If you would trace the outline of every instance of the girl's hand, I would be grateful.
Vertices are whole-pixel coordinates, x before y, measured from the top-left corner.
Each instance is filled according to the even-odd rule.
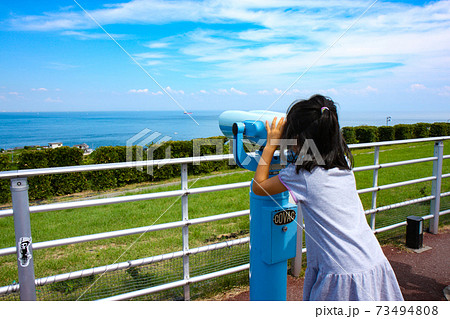
[[[284,117],[283,116],[277,124],[277,118],[275,117],[272,122],[271,126],[269,128],[269,123],[266,121],[265,125],[267,133],[267,141],[266,146],[263,151],[256,170],[252,185],[252,190],[256,195],[263,196],[272,195],[287,191],[287,188],[281,182],[277,176],[269,177],[270,164],[272,160],[275,150],[280,143],[285,123]]]
[[[285,120],[283,116],[278,123],[279,124],[276,123],[277,117],[275,117],[272,122],[271,126],[269,128],[269,124],[266,120],[265,125],[267,133],[267,140],[266,147],[268,147],[274,150],[276,149],[279,144],[279,141],[277,142],[273,140],[278,140],[282,137],[283,129],[285,124]]]

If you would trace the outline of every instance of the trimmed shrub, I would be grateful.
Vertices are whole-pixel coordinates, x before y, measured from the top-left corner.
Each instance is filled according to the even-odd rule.
[[[381,141],[391,141],[395,139],[394,128],[395,127],[389,126],[381,126],[377,128],[378,140]]]
[[[117,187],[117,180],[115,176],[115,172],[111,170],[107,170],[103,171],[99,171],[89,172],[88,175],[91,190],[104,190],[113,188]],[[117,149],[114,147],[108,146],[104,146],[96,149],[90,156],[94,164],[117,163],[119,162],[119,155]]]
[[[356,137],[359,143],[365,143],[376,142],[377,140],[377,129],[375,126],[371,126],[363,125],[364,126],[359,126],[355,127],[355,131]]]
[[[441,122],[436,122],[430,125],[430,136],[433,137],[442,136],[446,136],[450,134],[449,127],[450,124],[449,123]]]
[[[164,165],[158,167],[153,167],[153,174],[148,174],[147,167],[143,166],[141,170],[136,167],[113,170],[97,171],[85,173],[73,173],[57,175],[49,175],[32,177],[28,179],[30,185],[29,192],[29,199],[43,199],[51,196],[68,194],[88,189],[97,190],[106,190],[130,184],[156,180],[163,180],[180,176],[180,164]],[[107,146],[96,149],[85,161],[82,150],[76,148],[64,147],[40,151],[32,150],[24,150],[18,161],[18,169],[27,169],[83,165],[84,161],[92,164],[119,163],[127,161],[127,146]],[[228,154],[227,138],[223,137],[215,137],[215,138],[186,141],[171,141],[158,145],[151,144],[147,150],[139,146],[132,146],[132,160],[147,160],[147,154],[154,159],[193,157],[193,144],[197,145],[200,156],[217,154],[216,148],[223,148],[223,153]],[[188,174],[198,174],[230,168],[227,160],[222,161],[204,162],[198,164],[188,164]],[[4,187],[10,188],[7,180]],[[0,201],[7,201],[0,196]],[[3,163],[0,158],[0,169]],[[166,157],[166,151],[171,153]],[[1,192],[6,195],[10,192]],[[6,158],[4,163],[9,163]]]
[[[215,155],[219,150],[215,148],[222,147],[223,154],[229,154],[228,145],[224,145],[228,140],[226,137],[220,136],[216,137],[201,139],[195,139],[193,144],[202,145],[199,147],[200,155],[202,156],[211,155]],[[209,173],[209,172],[222,170],[225,169],[229,169],[228,160],[223,161],[202,162],[198,165],[191,165],[193,174]],[[192,154],[193,156],[198,154]],[[205,143],[205,145],[201,144]]]
[[[358,143],[358,140],[356,138],[355,128],[353,127],[344,127],[341,129],[343,137],[347,144],[354,144]]]
[[[49,167],[49,159],[51,150],[40,151],[28,150],[24,150],[21,155],[18,162],[18,169],[28,169],[45,168]],[[44,199],[50,197],[53,193],[53,189],[51,183],[52,175],[45,175],[41,176],[28,177],[29,191],[29,200],[40,199]]]
[[[399,124],[394,126],[395,134],[395,140],[403,140],[412,138],[412,125],[404,124]]]
[[[430,126],[432,126],[428,123],[417,123],[413,125],[413,138],[424,138],[429,137],[430,133]]]
[[[5,203],[10,201],[11,199],[10,189],[10,184],[9,179],[6,180],[2,179],[0,181],[0,203]],[[0,158],[0,171],[5,171],[10,170],[10,165],[9,167],[10,161],[10,156],[1,153]]]
[[[62,195],[80,192],[87,189],[88,185],[85,173],[69,173],[67,174],[56,174],[51,176],[51,183],[53,191],[53,195]],[[65,146],[58,148],[49,150],[49,167],[58,167],[82,165],[83,159],[83,152],[81,149]]]

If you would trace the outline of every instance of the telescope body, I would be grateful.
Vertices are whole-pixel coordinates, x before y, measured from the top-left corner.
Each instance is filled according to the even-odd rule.
[[[296,256],[297,220],[297,206],[289,203],[289,195],[287,191],[282,193],[270,196],[261,196],[254,194],[250,185],[250,296],[250,300],[286,300],[287,276],[287,260]],[[276,116],[278,120],[286,114],[276,112],[264,111],[226,111],[219,116],[219,125],[221,130],[233,143],[233,152],[236,163],[241,167],[255,172],[262,152],[261,150],[251,153],[246,153],[244,146],[244,139],[264,147],[266,143],[267,135],[265,127],[265,121],[271,123]],[[270,164],[269,177],[278,174],[280,167],[280,156],[275,153]]]
[[[284,113],[268,111],[256,110],[254,111],[224,111],[219,117],[219,126],[223,134],[232,140],[236,134],[236,123],[243,123],[245,127],[243,133],[243,137],[254,143],[264,146],[267,135],[265,124],[266,119],[270,125],[276,116],[278,120],[283,117],[287,117]],[[233,133],[233,127],[235,128]]]

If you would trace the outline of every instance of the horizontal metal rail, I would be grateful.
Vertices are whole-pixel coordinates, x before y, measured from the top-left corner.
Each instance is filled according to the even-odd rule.
[[[53,211],[76,208],[98,206],[110,204],[121,203],[145,200],[181,196],[188,194],[195,194],[229,189],[249,187],[250,182],[243,182],[238,183],[190,189],[187,191],[182,190],[168,191],[163,192],[137,195],[124,196],[111,198],[77,201],[62,203],[51,204],[34,206],[30,206],[30,213]],[[372,165],[353,168],[354,172],[370,170],[419,163],[436,160],[437,157],[426,158],[388,163],[376,165]],[[0,218],[14,215],[12,209],[6,209],[4,210],[0,210]],[[362,193],[380,190],[375,188],[360,189],[358,192]],[[450,177],[450,174],[444,174],[441,178],[446,178]],[[398,184],[400,185],[390,184],[394,187],[399,187],[404,185]],[[385,185],[379,189],[385,189],[390,188]],[[417,183],[424,182],[422,181],[417,181]],[[431,180],[436,178],[430,177]]]
[[[438,137],[420,138],[416,139],[400,140],[390,141],[374,142],[368,143],[350,144],[348,145],[350,149],[367,148],[369,148],[379,146],[379,147],[393,145],[408,144],[424,142],[439,141],[449,140],[450,136],[440,136],[442,137]]]
[[[192,255],[205,252],[227,248],[248,243],[250,239],[249,237],[242,238],[190,249],[186,252],[180,251],[150,257],[103,266],[62,274],[36,279],[34,284],[37,286],[42,286],[58,282],[75,279],[112,272],[119,270],[129,269],[128,268],[141,266],[172,259],[179,258],[185,255]],[[8,286],[0,287],[0,295],[9,294],[20,290],[20,284],[14,284]]]
[[[429,201],[435,198],[435,196],[426,196],[426,197],[410,200],[398,203],[388,205],[366,210],[365,213],[366,215],[380,212],[402,207],[420,203],[423,202]]]
[[[371,170],[398,166],[407,165],[426,162],[437,160],[437,157],[427,157],[429,158],[424,158],[394,162],[387,163],[381,164],[358,167],[353,168],[354,173],[355,172]]]
[[[0,179],[5,179],[43,175],[47,175],[68,173],[85,172],[118,169],[154,166],[158,167],[166,165],[183,164],[191,164],[210,161],[231,160],[233,159],[233,154],[223,154],[221,155],[213,155],[193,157],[166,159],[141,161],[133,161],[117,163],[96,164],[88,165],[46,168],[21,170],[9,171],[0,172]]]
[[[375,234],[383,232],[407,225],[407,221],[402,221],[404,222],[401,222],[383,227],[379,228],[374,231],[374,235]],[[419,216],[425,220],[430,219],[431,219],[435,216],[431,214],[427,214],[429,215],[421,216]],[[442,211],[439,213],[439,217],[440,216],[450,213],[450,208],[449,210]]]
[[[60,210],[77,208],[81,208],[105,205],[147,200],[172,197],[180,197],[184,195],[196,194],[241,188],[250,187],[250,181],[246,182],[243,182],[219,185],[202,187],[185,190],[178,190],[144,194],[124,196],[109,198],[96,199],[49,204],[46,205],[30,206],[30,213],[34,213]],[[13,209],[0,210],[0,218],[4,217],[13,216]]]
[[[245,210],[241,211],[228,213],[193,219],[186,221],[180,221],[162,224],[141,227],[123,230],[107,232],[89,235],[60,239],[35,243],[32,244],[33,251],[36,250],[60,246],[106,239],[115,238],[123,236],[146,233],[192,225],[227,219],[249,215],[249,210]],[[0,256],[4,256],[14,254],[16,253],[17,247],[10,247],[8,248],[0,249]]]
[[[383,185],[375,187],[367,188],[356,191],[360,194],[383,190],[414,184],[435,180],[437,178],[434,176],[430,176],[432,177],[428,177],[412,180],[395,183]]]
[[[182,280],[158,286],[144,289],[115,296],[98,300],[99,301],[115,301],[126,300],[138,297],[147,295],[161,291],[179,287],[206,280],[226,275],[231,274],[249,269],[249,264],[245,264],[231,268],[191,278],[186,280]]]

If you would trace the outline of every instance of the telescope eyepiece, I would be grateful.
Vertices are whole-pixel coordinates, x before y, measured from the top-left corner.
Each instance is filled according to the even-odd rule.
[[[233,123],[232,127],[232,131],[233,135],[237,135],[238,133],[238,127],[237,123]]]

